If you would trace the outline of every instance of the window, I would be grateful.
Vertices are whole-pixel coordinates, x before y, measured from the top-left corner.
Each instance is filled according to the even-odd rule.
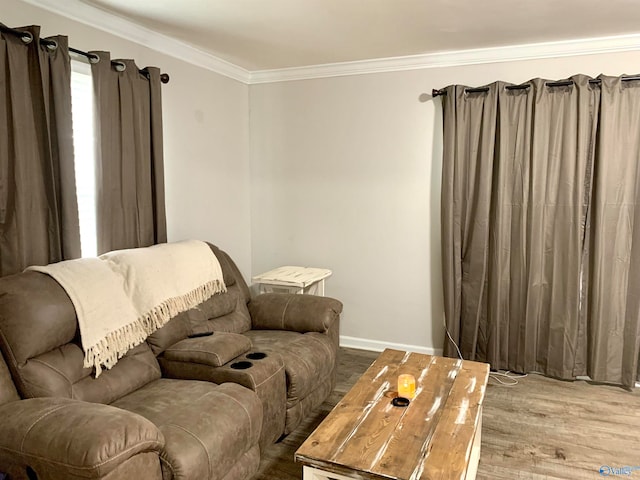
[[[72,60],[72,71],[71,78],[72,100],[73,134],[76,183],[80,228],[81,250],[82,257],[92,257],[97,255],[96,214],[96,193],[95,170],[94,136],[93,99],[93,89],[90,65],[80,61]]]

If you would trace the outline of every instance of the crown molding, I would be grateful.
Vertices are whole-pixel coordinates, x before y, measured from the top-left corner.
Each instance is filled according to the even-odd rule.
[[[369,60],[347,62],[268,70],[251,71],[250,84],[257,84],[331,77],[390,72],[480,64],[586,55],[640,50],[640,34],[620,36],[604,37],[567,41],[517,45],[513,46],[453,51]]]
[[[21,0],[33,5],[139,44],[246,84],[257,84],[367,74],[504,62],[631,51],[640,50],[640,34],[592,38],[576,40],[518,45],[514,46],[439,52],[435,53],[287,68],[250,71],[188,44],[146,28],[124,18],[78,0]]]
[[[204,51],[168,36],[159,33],[97,7],[86,4],[78,0],[21,0],[24,2],[117,36],[126,39],[184,61],[201,67],[246,84],[250,83],[250,72],[245,69]]]

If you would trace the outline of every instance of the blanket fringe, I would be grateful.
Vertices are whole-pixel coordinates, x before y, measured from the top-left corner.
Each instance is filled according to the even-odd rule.
[[[130,349],[144,342],[148,336],[169,322],[173,317],[198,305],[218,293],[227,292],[224,282],[219,280],[214,280],[200,286],[184,295],[168,299],[148,312],[144,314],[131,323],[110,333],[96,344],[88,348],[85,353],[84,368],[95,368],[95,377],[99,377],[103,366],[107,369],[111,369]]]

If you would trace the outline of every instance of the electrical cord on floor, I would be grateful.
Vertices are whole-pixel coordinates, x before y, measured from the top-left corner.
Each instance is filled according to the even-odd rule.
[[[459,358],[461,360],[463,360],[462,354],[461,353],[456,342],[454,340],[450,334],[445,322],[445,327],[446,333],[448,337],[451,342],[455,347]]]
[[[514,386],[519,383],[517,379],[524,378],[528,376],[528,374],[517,374],[509,371],[503,372],[489,372],[489,378],[497,382],[501,386]]]
[[[494,372],[490,371],[489,375],[489,379],[493,380],[498,383],[498,386],[514,386],[518,384],[518,379],[527,377],[527,374],[519,374],[513,373],[509,371],[502,372],[496,371]],[[464,360],[459,348],[457,344],[451,335],[446,324],[446,319],[444,323],[446,333],[449,340],[455,347],[460,360]]]

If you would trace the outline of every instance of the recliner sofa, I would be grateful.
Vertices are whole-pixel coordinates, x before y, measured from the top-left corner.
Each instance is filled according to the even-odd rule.
[[[84,368],[74,307],[60,284],[45,274],[29,271],[0,279],[0,471],[8,474],[10,479],[215,479],[228,480],[252,478],[258,467],[261,450],[292,430],[331,393],[335,382],[341,302],[330,298],[304,295],[264,294],[251,299],[247,285],[229,255],[210,244],[221,265],[227,290],[175,317],[128,353],[112,368],[95,378],[92,369]]]

